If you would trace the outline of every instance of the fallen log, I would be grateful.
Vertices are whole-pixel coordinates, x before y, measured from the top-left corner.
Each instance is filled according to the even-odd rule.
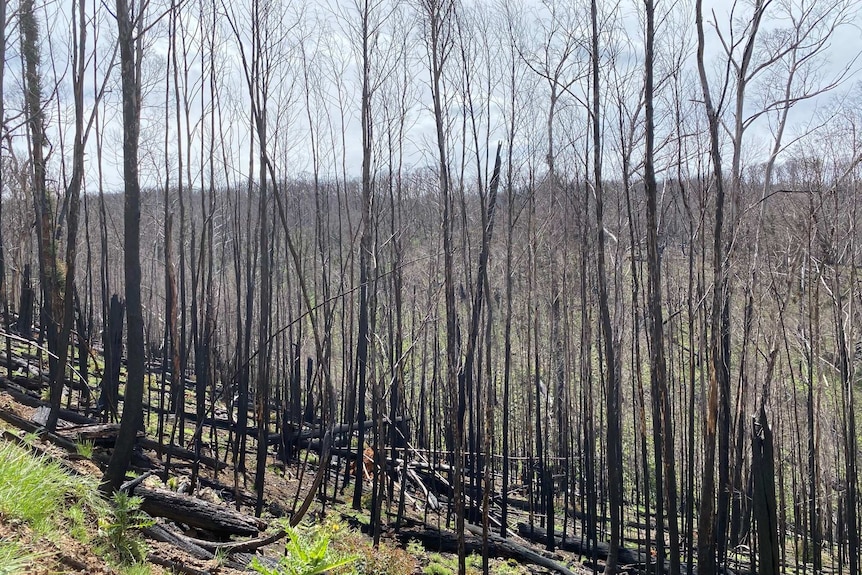
[[[142,531],[145,536],[156,541],[167,543],[184,551],[193,557],[204,560],[209,560],[214,558],[214,554],[194,544],[183,541],[178,538],[176,534],[168,530],[163,525],[155,524],[144,528]]]
[[[0,419],[28,433],[34,433],[71,452],[76,454],[77,450],[75,442],[54,433],[47,432],[43,427],[33,422],[20,417],[12,412],[0,408]]]
[[[149,553],[146,558],[148,562],[164,567],[171,570],[171,572],[180,573],[187,575],[212,575],[212,571],[197,569],[175,560],[164,558],[155,554]]]
[[[26,392],[18,385],[4,378],[0,377],[0,387],[7,393],[18,403],[30,407],[38,408],[41,407],[49,407],[48,403]],[[75,424],[92,424],[97,422],[90,418],[78,412],[69,409],[61,408],[58,413],[60,419]]]
[[[250,516],[242,514],[224,506],[211,503],[189,496],[161,489],[139,488],[134,489],[134,494],[143,498],[141,509],[151,515],[165,518],[210,532],[217,536],[226,538],[231,535],[250,536],[257,535],[260,528],[265,528],[265,522]]]
[[[10,367],[14,370],[19,369],[23,370],[27,370],[29,366],[28,362],[25,359],[12,355],[11,359],[6,355],[5,351],[0,353],[0,366],[5,367]]]
[[[3,440],[7,441],[29,451],[34,455],[52,461],[69,473],[77,476],[81,476],[82,472],[75,468],[67,459],[55,457],[54,455],[32,443],[26,441],[9,430],[3,430],[2,435]]]
[[[516,543],[510,539],[502,537],[491,532],[483,533],[483,528],[476,525],[466,524],[465,529],[474,535],[480,538],[487,536],[488,546],[495,545],[502,549],[511,550],[514,558],[522,561],[526,559],[527,562],[567,575],[576,575],[567,567],[559,562],[544,556],[532,549]]]
[[[217,542],[203,540],[191,537],[183,534],[171,532],[177,539],[191,545],[195,545],[208,551],[214,553],[219,551],[229,553],[242,553],[251,552],[276,542],[284,538],[288,533],[282,530],[278,530],[277,532],[256,538],[239,541]]]
[[[536,551],[499,536],[489,533],[488,542],[488,555],[506,559],[514,559],[520,562],[537,565],[565,575],[575,575],[575,573],[562,563],[546,557]],[[458,539],[455,533],[447,530],[441,530],[426,524],[420,527],[403,528],[396,535],[400,541],[405,543],[412,539],[419,541],[428,550],[451,553],[458,553]],[[483,545],[481,537],[475,536],[474,530],[481,534],[481,527],[469,525],[465,527],[471,533],[465,533],[465,552],[470,553],[483,553]]]
[[[49,432],[43,427],[32,421],[22,418],[7,410],[0,409],[0,419],[27,433],[31,433],[64,449],[71,454],[78,455],[78,444],[68,438],[58,434]],[[144,455],[136,451],[132,455],[131,466],[132,470],[145,471],[154,468],[154,462]],[[107,465],[110,458],[107,453],[93,453],[92,460],[100,465]]]
[[[208,561],[216,558],[215,553],[203,548],[188,540],[189,538],[181,536],[174,532],[165,528],[165,526],[160,524],[155,524],[142,530],[145,536],[151,539],[171,545],[187,553],[196,559]],[[245,570],[250,560],[243,557],[236,561],[228,559],[223,561],[222,565],[239,570]],[[239,559],[240,554],[236,555]]]
[[[119,491],[127,493],[131,492],[134,488],[141,484],[148,478],[154,474],[154,471],[151,470],[146,472],[131,480],[125,482],[120,486]]]
[[[314,427],[310,429],[304,429],[298,433],[298,438],[300,446],[304,446],[304,443],[311,443],[316,440],[319,441],[322,432],[320,427]],[[333,426],[331,433],[334,439],[349,432],[355,432],[359,431],[360,423],[343,423]],[[363,430],[367,430],[372,429],[376,426],[376,422],[372,420],[367,420],[362,423]],[[393,423],[399,423],[409,421],[410,417],[396,417]],[[391,420],[387,418],[385,424],[391,424]]]
[[[517,497],[512,497],[511,494],[507,500],[507,505],[512,508],[527,512],[531,511],[531,505],[528,499]],[[573,518],[581,520],[590,520],[590,514],[579,510],[570,508],[566,512]],[[604,516],[594,515],[592,518],[597,522],[609,522],[611,518]],[[495,502],[500,503],[501,501],[501,496],[497,493],[494,497]]]
[[[31,416],[30,420],[41,426],[46,426],[50,412],[50,408],[46,406],[41,406],[36,408],[35,412]],[[61,430],[71,426],[72,424],[60,418],[57,419],[56,430]]]
[[[585,557],[594,557],[599,559],[606,560],[609,552],[609,545],[601,540],[593,547],[588,541],[575,538],[555,536],[555,546],[559,549],[578,554]],[[622,565],[650,565],[652,558],[646,554],[636,550],[620,547],[618,554],[618,562]],[[518,523],[518,534],[525,539],[542,543],[547,542],[547,530],[537,527],[532,527],[524,523]],[[665,571],[670,570],[670,563],[665,562]]]
[[[48,376],[44,374],[32,363],[21,369],[25,371],[30,375],[13,375],[11,379],[12,382],[27,390],[39,393],[49,382]]]
[[[279,567],[279,561],[273,558],[264,556],[254,555],[256,554],[242,552],[234,554],[233,556],[236,562],[241,565],[243,569],[247,571],[250,570],[248,566],[255,557],[264,567],[275,572]]]
[[[111,440],[115,440],[119,432],[120,425],[116,423],[107,423],[103,424],[95,423],[94,424],[76,425],[72,425],[68,424],[64,425],[61,431],[61,435],[78,437],[83,440],[107,439]]]
[[[77,441],[91,441],[100,445],[112,447],[116,441],[119,431],[120,425],[116,423],[109,423],[105,424],[66,425],[61,428],[58,425],[59,434],[72,440]],[[144,435],[142,431],[138,431],[137,435],[140,439]]]
[[[424,484],[414,470],[407,468],[407,476],[422,492],[425,496],[426,505],[431,509],[437,512],[441,507],[437,498]]]
[[[160,446],[158,442],[147,437],[139,436],[137,444],[144,449],[163,453],[169,453],[173,457],[187,461],[194,461],[196,457],[194,451],[186,449],[182,447],[171,444],[163,444]],[[201,455],[199,459],[200,463],[208,468],[222,470],[227,468],[227,464],[210,456]]]
[[[217,418],[205,416],[201,424],[223,430],[238,431],[236,423],[224,418]],[[157,406],[144,403],[142,408],[146,411],[150,411],[154,414],[160,414],[170,416],[178,416],[175,411],[167,409],[161,409]],[[192,423],[198,423],[197,413],[192,412],[184,412],[184,421]],[[246,434],[252,437],[257,437],[257,427],[246,426]],[[120,399],[124,398],[121,393]]]

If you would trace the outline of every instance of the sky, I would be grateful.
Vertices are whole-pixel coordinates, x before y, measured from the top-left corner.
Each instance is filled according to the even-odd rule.
[[[185,45],[189,82],[180,99],[187,97],[191,143],[185,139],[186,119],[177,131],[173,87],[169,86],[170,22],[162,6],[151,3],[144,46],[141,172],[144,187],[158,187],[177,179],[178,150],[184,149],[186,170],[195,186],[208,185],[211,167],[217,184],[242,182],[248,175],[255,135],[248,129],[251,110],[241,53],[250,54],[252,28],[245,4],[216,3],[215,36],[208,33],[213,21],[196,0],[183,4],[177,46]],[[269,20],[256,27],[279,39],[270,64],[271,85],[267,99],[274,158],[286,177],[309,177],[314,165],[313,140],[323,174],[358,177],[361,168],[360,79],[356,4],[344,0],[319,0],[315,2],[270,3]],[[402,96],[408,101],[404,161],[408,168],[433,167],[436,143],[421,20],[409,2],[395,9],[385,0],[376,5],[380,30],[372,67],[379,82],[372,97],[375,142],[384,149],[387,122],[397,115]],[[780,46],[795,20],[825,14],[824,22],[841,21],[818,53],[797,72],[796,90],[812,90],[842,79],[832,92],[796,103],[790,113],[788,139],[814,126],[840,100],[857,92],[862,19],[852,0],[773,0],[767,5],[754,58],[755,67],[771,46]],[[119,111],[119,73],[108,66],[113,50],[114,20],[101,3],[87,4],[89,18],[86,120],[94,111],[98,84],[107,86],[87,146],[86,192],[122,190],[122,130]],[[585,41],[584,16],[587,5],[581,0],[508,2],[511,11],[519,14],[521,65],[525,69],[520,111],[530,124],[513,145],[542,169],[549,84],[522,64],[527,60],[539,68],[548,31],[555,30],[554,41],[562,45],[571,35]],[[480,110],[481,156],[499,140],[508,140],[505,124],[509,96],[504,80],[506,69],[504,0],[464,1],[460,6],[475,49],[466,59],[477,70],[470,87],[476,110]],[[41,9],[43,70],[51,151],[53,181],[62,189],[64,178],[61,151],[71,149],[71,73],[68,56],[71,33],[71,1],[50,2]],[[609,66],[611,36],[620,52],[615,64],[631,74],[626,96],[636,99],[643,68],[642,2],[633,0],[603,5],[606,11],[613,5],[615,30],[603,28],[605,66]],[[706,57],[714,94],[719,93],[725,61],[722,46],[741,34],[752,13],[752,2],[704,1],[707,30]],[[696,77],[694,54],[696,39],[691,2],[658,2],[658,58],[684,53],[683,67],[690,80]],[[6,125],[11,134],[11,154],[26,157],[26,138],[20,122],[21,82],[17,30],[14,18],[7,33]],[[458,63],[460,46],[454,47],[445,84],[455,152],[463,126],[460,114],[468,109],[464,77]],[[577,96],[588,88],[583,80],[560,98],[559,117],[563,130],[556,148],[584,137],[586,116]],[[749,115],[783,87],[787,58],[752,80],[744,114]],[[753,122],[745,145],[752,160],[763,156],[771,145],[770,115]],[[200,48],[215,37],[217,88],[210,88],[210,64]],[[585,71],[586,49],[579,49],[564,73],[576,75]],[[484,99],[486,69],[492,69],[492,94]],[[690,83],[689,100],[696,99],[699,86]],[[407,55],[398,51],[406,37]],[[611,85],[605,85],[605,96],[612,96]],[[385,165],[385,149],[378,156]],[[607,126],[614,122],[608,110]],[[739,60],[741,45],[733,52]],[[482,46],[483,34],[491,35]]]

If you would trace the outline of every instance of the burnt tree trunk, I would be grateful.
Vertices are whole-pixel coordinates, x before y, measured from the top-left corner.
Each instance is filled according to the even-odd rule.
[[[119,379],[123,346],[122,341],[125,307],[124,303],[116,293],[111,297],[107,327],[103,340],[105,368],[103,374],[101,385],[101,393],[98,408],[104,411],[103,421],[115,421],[118,416],[118,405]]]
[[[777,575],[780,569],[779,554],[780,545],[778,537],[776,503],[774,454],[772,433],[767,422],[765,410],[762,406],[754,423],[752,438],[752,464],[751,471],[754,481],[753,506],[754,517],[757,525],[757,536],[759,556],[758,575]]]

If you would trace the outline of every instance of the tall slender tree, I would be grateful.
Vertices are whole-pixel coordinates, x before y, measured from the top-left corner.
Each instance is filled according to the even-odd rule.
[[[647,287],[649,328],[651,393],[653,405],[653,426],[659,430],[654,435],[659,440],[655,446],[656,466],[663,469],[662,482],[657,482],[656,490],[662,490],[662,496],[656,500],[665,502],[665,508],[657,507],[657,523],[666,515],[668,523],[671,575],[680,575],[680,551],[677,506],[677,491],[671,405],[667,381],[667,366],[664,339],[664,324],[662,306],[662,264],[658,241],[658,195],[654,164],[655,148],[654,74],[655,8],[653,0],[645,0],[646,15],[644,108],[645,112],[645,141],[644,180],[647,203],[647,256],[648,278]],[[658,555],[658,563],[663,564],[663,553]],[[663,541],[657,545],[660,550],[664,547]]]
[[[140,241],[141,197],[138,156],[140,132],[142,31],[145,6],[123,0],[116,0],[116,13],[120,51],[120,65],[122,93],[124,205],[124,256],[127,320],[127,375],[121,424],[114,450],[102,481],[102,488],[112,493],[121,486],[131,459],[137,433],[143,422],[144,360],[144,325],[141,300],[141,278]]]
[[[620,366],[611,319],[605,253],[606,249],[604,211],[604,194],[602,176],[601,94],[599,80],[600,57],[599,52],[599,32],[597,0],[591,0],[591,74],[592,78],[591,109],[593,164],[593,181],[597,234],[597,274],[599,294],[599,308],[601,331],[604,347],[606,396],[607,400],[607,429],[606,434],[609,511],[611,520],[609,548],[605,572],[614,575],[618,572],[618,558],[622,532],[622,505],[623,485],[622,474],[621,397]]]

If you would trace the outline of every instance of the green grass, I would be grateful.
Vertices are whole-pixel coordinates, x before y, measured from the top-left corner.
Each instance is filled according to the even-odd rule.
[[[0,461],[4,462],[0,469],[0,513],[9,518],[25,522],[38,532],[43,533],[50,528],[57,517],[64,515],[67,498],[76,496],[85,499],[94,504],[98,497],[94,495],[96,487],[92,480],[73,476],[69,474],[58,464],[41,457],[35,457],[24,449],[12,444],[0,444]]]
[[[39,555],[25,548],[19,543],[13,540],[0,540],[0,575],[22,575],[27,572],[29,567],[39,560]]]
[[[94,441],[90,440],[84,440],[76,443],[76,450],[78,454],[88,459],[92,459],[94,450]]]
[[[70,524],[69,531],[70,535],[79,542],[86,544],[90,543],[91,539],[88,529],[88,520],[87,513],[79,503],[68,508],[67,515]]]
[[[458,560],[456,555],[443,555],[439,553],[428,553],[429,564],[424,568],[423,573],[426,575],[447,575],[457,573],[458,569]],[[470,575],[480,573],[482,568],[482,557],[474,552],[465,558],[466,572]]]
[[[23,531],[12,538],[0,540],[0,575],[26,573],[28,567],[50,555],[36,553],[31,550],[40,536],[62,545],[62,534],[68,534],[73,539],[88,546],[125,575],[148,575],[150,567],[141,563],[146,555],[146,547],[136,530],[152,522],[138,511],[140,500],[119,493],[111,503],[101,498],[96,478],[76,476],[48,457],[35,456],[28,450],[11,443],[0,443],[0,516],[11,523],[24,523],[32,529],[32,535]]]
[[[120,572],[124,575],[150,575],[151,571],[150,565],[142,563],[138,563],[136,564],[128,565],[120,567]]]

